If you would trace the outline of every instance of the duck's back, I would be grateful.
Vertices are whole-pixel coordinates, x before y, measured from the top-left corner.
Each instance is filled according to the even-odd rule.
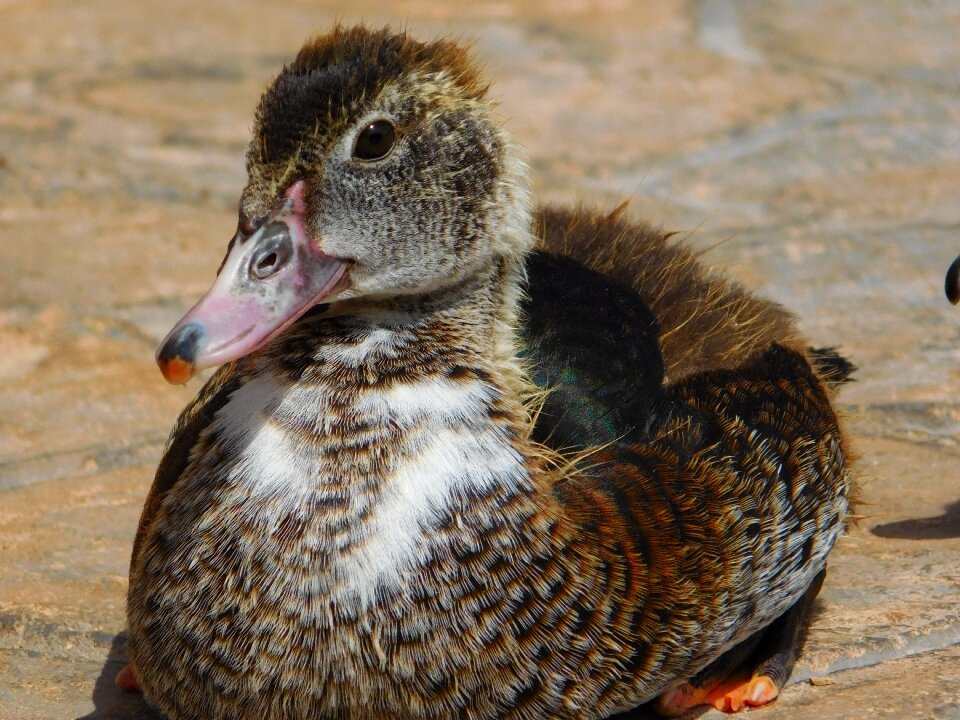
[[[727,278],[710,272],[701,264],[693,251],[671,240],[671,236],[644,224],[631,222],[623,217],[622,206],[608,216],[582,208],[572,209],[543,206],[538,209],[535,224],[540,250],[567,257],[602,275],[619,286],[631,288],[649,309],[659,326],[658,340],[665,368],[665,382],[672,383],[702,371],[734,367],[755,353],[777,343],[804,351],[805,344],[792,315],[776,303],[757,297]]]

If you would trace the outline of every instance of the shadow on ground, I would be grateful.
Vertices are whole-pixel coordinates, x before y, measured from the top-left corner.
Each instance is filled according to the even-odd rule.
[[[100,674],[95,684],[92,697],[94,708],[92,712],[76,720],[162,720],[162,716],[151,710],[140,694],[124,692],[115,684],[114,679],[127,661],[126,652],[126,632],[115,636]]]
[[[873,534],[884,538],[914,540],[930,540],[954,538],[960,537],[960,500],[947,506],[942,515],[933,517],[911,519],[878,525],[871,530]]]

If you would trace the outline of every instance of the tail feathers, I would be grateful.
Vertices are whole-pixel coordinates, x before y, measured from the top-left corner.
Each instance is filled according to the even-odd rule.
[[[856,380],[852,376],[857,370],[857,366],[839,353],[835,348],[830,347],[826,348],[808,348],[808,357],[816,372],[827,384],[833,390],[842,384]]]

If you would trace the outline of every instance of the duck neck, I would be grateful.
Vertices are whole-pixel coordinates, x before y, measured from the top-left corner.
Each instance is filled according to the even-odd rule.
[[[385,336],[392,333],[397,336],[391,339],[401,344],[403,352],[400,358],[411,363],[410,371],[425,367],[421,364],[428,359],[427,367],[440,374],[453,368],[469,367],[480,371],[507,396],[520,397],[524,388],[523,374],[516,359],[518,311],[523,275],[523,259],[502,256],[454,285],[426,294],[375,299],[359,298],[334,305],[318,321],[346,331],[352,337],[375,335],[386,342],[391,340]],[[375,350],[362,359],[367,370],[375,373],[384,356]],[[315,333],[318,326],[303,326],[306,333]]]

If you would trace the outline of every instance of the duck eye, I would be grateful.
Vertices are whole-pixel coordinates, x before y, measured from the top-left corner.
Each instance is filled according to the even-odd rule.
[[[362,160],[374,160],[379,159],[387,155],[393,146],[395,139],[395,129],[389,121],[383,120],[378,120],[368,124],[357,136],[353,151],[353,157]]]

